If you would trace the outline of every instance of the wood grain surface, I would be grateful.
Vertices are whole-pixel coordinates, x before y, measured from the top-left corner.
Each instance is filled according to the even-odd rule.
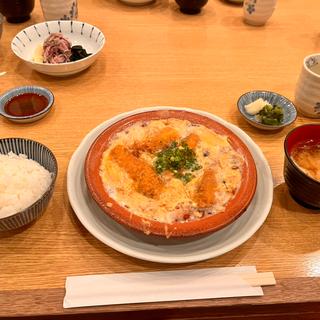
[[[37,2],[30,21],[18,25],[4,23],[4,30],[0,44],[0,87],[1,93],[13,87],[24,85],[40,85],[51,89],[55,96],[55,106],[47,117],[36,123],[19,125],[0,119],[0,137],[23,137],[36,140],[48,146],[56,155],[59,166],[59,174],[54,194],[45,213],[37,222],[26,228],[0,234],[0,316],[10,316],[63,314],[62,303],[65,276],[102,273],[187,269],[207,267],[255,265],[259,272],[273,271],[277,279],[290,279],[283,282],[278,299],[272,300],[275,289],[267,288],[265,297],[249,300],[264,304],[268,296],[274,304],[286,303],[288,294],[300,292],[299,283],[320,275],[320,215],[296,204],[289,195],[283,179],[283,141],[289,130],[298,125],[320,121],[299,116],[292,126],[281,131],[270,133],[253,128],[240,117],[236,105],[238,97],[244,92],[255,89],[264,89],[278,92],[292,99],[304,56],[320,51],[320,1],[279,0],[274,14],[264,27],[251,27],[242,22],[242,7],[218,0],[210,0],[199,16],[181,15],[174,1],[158,0],[153,4],[145,7],[130,7],[114,0],[80,0],[79,5],[79,19],[97,26],[103,31],[107,39],[105,48],[96,63],[86,71],[68,78],[55,78],[32,71],[11,52],[10,43],[15,34],[27,26],[43,21],[41,6]],[[220,257],[197,263],[181,265],[167,265],[141,261],[121,254],[97,240],[81,225],[70,206],[66,189],[66,173],[70,157],[86,134],[103,121],[122,112],[137,108],[157,105],[166,105],[195,108],[208,111],[240,127],[260,146],[271,167],[274,181],[274,200],[268,219],[256,234],[243,245]],[[304,291],[305,296],[297,295],[297,300],[289,303],[320,301],[319,283],[308,297],[308,290]],[[208,302],[182,303],[162,304],[163,308],[203,308]],[[112,312],[149,309],[140,305],[102,309]],[[6,297],[15,302],[16,309],[9,307]],[[233,304],[234,300],[224,300],[226,305]]]

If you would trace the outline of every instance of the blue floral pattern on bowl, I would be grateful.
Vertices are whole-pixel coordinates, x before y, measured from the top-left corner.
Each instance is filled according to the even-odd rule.
[[[68,15],[69,16],[65,15],[61,18],[59,19],[62,20],[73,20],[77,18],[78,16],[78,12],[77,1],[73,1],[75,2],[72,2],[72,5]]]
[[[307,59],[306,64],[309,69],[310,69],[314,66],[318,64],[317,58],[315,57],[309,57],[311,58]]]
[[[268,91],[257,90],[255,91],[251,91],[244,94],[240,97],[237,103],[239,112],[247,122],[256,127],[260,129],[267,130],[278,130],[293,123],[296,119],[297,115],[297,111],[294,105],[290,100],[283,96],[277,93]],[[271,105],[278,105],[282,107],[284,112],[284,118],[282,124],[278,125],[266,125],[258,122],[255,115],[251,115],[246,112],[245,106],[261,97],[264,101],[268,101]]]
[[[251,14],[255,11],[255,7],[257,0],[247,0],[244,4],[248,13]]]

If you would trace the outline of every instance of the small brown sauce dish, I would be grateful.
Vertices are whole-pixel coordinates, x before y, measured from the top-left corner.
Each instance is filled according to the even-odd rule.
[[[51,91],[45,88],[34,86],[25,86],[12,89],[0,97],[0,114],[9,120],[14,122],[21,123],[27,123],[36,121],[44,117],[50,111],[54,101],[54,97]]]

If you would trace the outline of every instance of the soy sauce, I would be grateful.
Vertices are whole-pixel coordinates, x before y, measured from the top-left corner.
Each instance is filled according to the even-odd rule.
[[[40,112],[45,109],[48,105],[48,99],[41,95],[33,93],[24,93],[13,98],[5,104],[4,109],[7,114],[13,116],[31,116],[36,114]]]

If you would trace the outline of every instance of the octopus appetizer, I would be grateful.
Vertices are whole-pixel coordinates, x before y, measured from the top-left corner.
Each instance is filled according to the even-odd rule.
[[[43,44],[39,44],[36,48],[33,57],[33,61],[39,63],[58,64],[72,62],[88,57],[92,53],[87,53],[85,49],[80,45],[72,45],[70,41],[61,33],[52,33],[44,42]]]

